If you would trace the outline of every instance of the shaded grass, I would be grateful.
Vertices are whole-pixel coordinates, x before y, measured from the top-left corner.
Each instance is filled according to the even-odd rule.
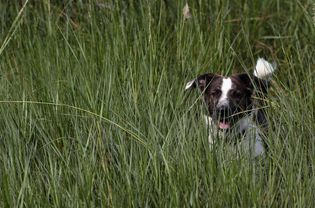
[[[314,206],[314,120],[314,76],[314,27],[311,15],[311,2],[271,1],[251,2],[247,1],[235,2],[229,1],[208,3],[207,1],[189,2],[193,19],[183,20],[181,15],[184,1],[138,2],[106,2],[100,5],[92,1],[88,3],[72,2],[61,4],[45,2],[28,2],[14,35],[1,54],[0,70],[0,131],[0,163],[1,167],[0,206],[7,207],[22,206],[26,207],[123,206],[241,206]],[[278,68],[270,94],[270,106],[267,110],[270,122],[270,131],[268,137],[269,152],[265,159],[252,160],[231,158],[225,146],[220,144],[214,152],[209,151],[207,140],[207,130],[199,114],[206,111],[198,99],[198,93],[183,91],[185,83],[200,73],[208,71],[226,74],[234,72],[251,71],[256,60],[260,56],[278,62]],[[2,3],[1,40],[5,38],[16,16],[21,9],[19,5]]]

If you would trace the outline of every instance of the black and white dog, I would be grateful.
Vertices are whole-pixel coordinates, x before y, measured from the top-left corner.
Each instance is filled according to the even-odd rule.
[[[253,76],[246,73],[237,74],[227,77],[211,73],[202,74],[195,79],[187,83],[185,88],[186,90],[198,87],[203,94],[204,100],[208,110],[208,115],[205,115],[206,122],[209,127],[209,143],[212,145],[218,137],[222,136],[234,143],[235,141],[239,141],[241,149],[247,151],[254,157],[264,154],[265,151],[264,142],[262,138],[262,133],[267,126],[267,121],[265,117],[264,110],[260,107],[261,102],[267,94],[270,79],[272,74],[275,70],[275,66],[262,58],[259,58],[254,71]],[[240,138],[240,140],[236,140],[236,138]]]

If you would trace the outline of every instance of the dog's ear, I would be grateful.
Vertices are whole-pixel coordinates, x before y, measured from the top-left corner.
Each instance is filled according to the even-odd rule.
[[[242,83],[248,88],[251,90],[255,90],[255,92],[259,92],[263,94],[267,94],[268,90],[269,81],[264,79],[261,79],[255,76],[252,76],[246,73],[242,73],[237,75],[241,83]]]
[[[217,77],[219,76],[212,73],[207,73],[199,76],[195,79],[188,82],[185,87],[185,90],[192,89],[198,87],[199,87],[201,91],[203,91],[208,87],[212,80],[214,80],[215,77]]]

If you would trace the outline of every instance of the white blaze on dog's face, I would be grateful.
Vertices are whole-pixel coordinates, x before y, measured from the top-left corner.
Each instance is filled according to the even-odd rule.
[[[228,98],[228,94],[229,92],[232,88],[232,82],[230,78],[223,78],[222,80],[221,91],[221,95],[219,99],[218,104],[219,105],[223,106],[224,105],[228,105],[229,100]]]
[[[245,112],[252,108],[252,97],[253,91],[255,87],[254,84],[259,87],[265,92],[266,84],[256,77],[252,77],[245,73],[233,75],[229,77],[223,77],[223,76],[210,73],[199,76],[197,79],[187,83],[186,89],[197,87],[203,92],[203,97],[208,109],[208,111],[214,123],[216,123],[220,129],[228,129],[232,127],[238,120],[248,114]]]

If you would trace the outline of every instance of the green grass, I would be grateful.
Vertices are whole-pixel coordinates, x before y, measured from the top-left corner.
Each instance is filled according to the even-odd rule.
[[[314,120],[315,94],[314,88],[315,78],[315,6],[311,0],[299,1],[210,1],[202,0],[189,2],[192,18],[184,21],[181,13],[186,1],[65,1],[61,3],[34,0],[27,1],[23,11],[21,4],[0,3],[0,81],[0,207],[207,207],[284,207],[288,206],[311,207],[315,206],[315,124]],[[237,159],[230,156],[224,145],[211,152],[207,143],[207,129],[198,115],[205,110],[197,92],[188,93],[183,90],[186,82],[204,72],[227,74],[246,71],[251,72],[258,57],[276,61],[278,66],[270,93],[267,111],[270,124],[268,139],[269,150],[264,160]]]

